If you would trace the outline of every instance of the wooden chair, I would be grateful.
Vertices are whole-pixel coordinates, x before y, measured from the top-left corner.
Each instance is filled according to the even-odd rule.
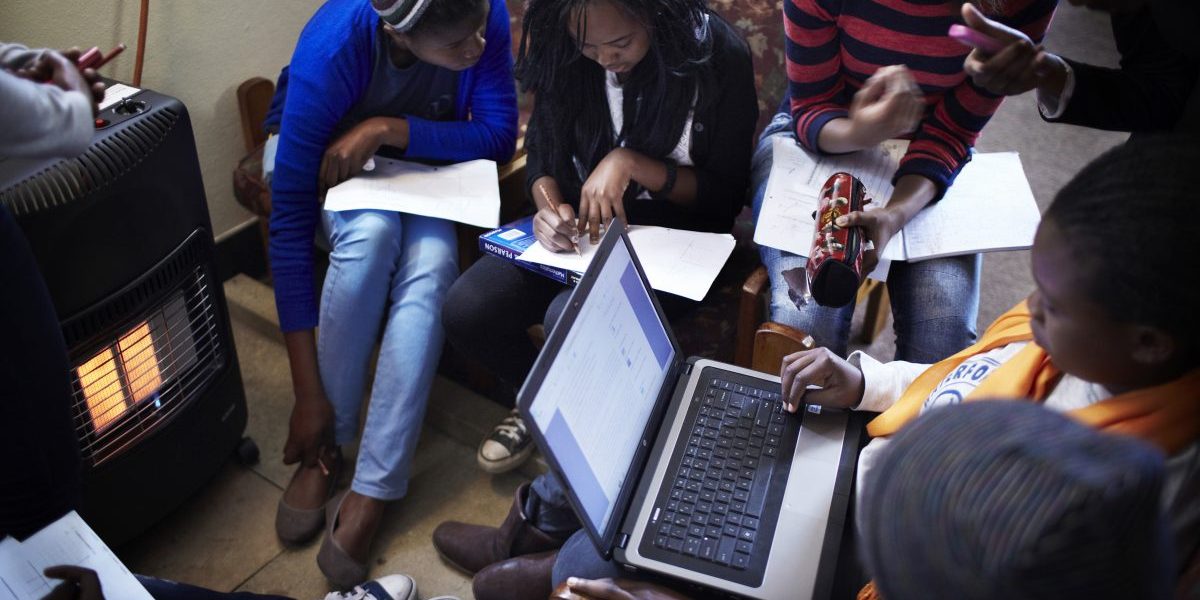
[[[267,135],[262,126],[269,108],[274,92],[274,82],[262,77],[253,77],[243,82],[238,88],[236,93],[241,123],[243,139],[247,153],[253,152],[266,141]]]
[[[269,260],[269,219],[272,207],[269,187],[261,179],[262,148],[267,138],[267,134],[262,125],[268,111],[274,92],[274,83],[266,78],[253,77],[240,84],[236,93],[244,146],[247,154],[234,169],[234,191],[239,203],[257,217],[263,250],[264,259]]]
[[[735,346],[735,365],[758,369],[761,337],[765,345],[761,350],[765,360],[774,360],[774,372],[778,372],[779,360],[782,356],[799,348],[795,345],[806,339],[811,347],[812,338],[806,334],[800,335],[798,330],[778,323],[764,322],[767,304],[769,300],[769,279],[765,266],[760,265],[743,283],[739,306]],[[889,308],[886,285],[869,278],[858,290],[856,303],[866,302],[866,312],[860,338],[864,343],[871,343],[886,324]],[[781,354],[781,348],[797,348]]]
[[[800,330],[774,322],[765,322],[757,330],[753,338],[752,362],[748,366],[756,371],[778,376],[783,357],[801,350],[808,350],[814,348],[814,341],[811,336]]]

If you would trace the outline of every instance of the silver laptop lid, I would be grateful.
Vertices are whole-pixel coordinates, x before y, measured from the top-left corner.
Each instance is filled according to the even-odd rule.
[[[662,418],[682,362],[681,353],[621,225],[615,220],[554,328],[518,396],[518,407],[534,432],[535,441],[556,472],[564,479],[573,507],[601,554],[608,557]]]

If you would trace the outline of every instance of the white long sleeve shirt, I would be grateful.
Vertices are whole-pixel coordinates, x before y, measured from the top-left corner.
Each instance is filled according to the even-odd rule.
[[[1200,502],[1195,501],[1200,490],[1200,442],[1166,459],[1166,478],[1162,492],[1161,503],[1174,538],[1177,566],[1200,544]],[[861,352],[854,352],[848,360],[862,371],[864,378],[864,397],[855,410],[881,412],[892,406],[919,375],[932,365],[920,364],[897,361],[882,363]],[[971,357],[950,373],[936,386],[922,406],[921,413],[934,408],[959,403],[998,367],[1018,353],[1028,342],[1017,342]],[[1045,400],[1043,406],[1057,412],[1066,412],[1082,408],[1112,396],[1103,386],[1064,373]],[[860,453],[856,475],[858,501],[856,505],[861,507],[862,489],[871,483],[873,469],[877,466],[883,451],[890,442],[890,438],[873,438]]]
[[[0,103],[5,109],[0,117],[0,158],[40,158],[76,156],[86,150],[93,137],[94,125],[91,101],[83,92],[65,91],[54,85],[22,79],[9,72],[24,66],[37,58],[45,50],[31,50],[19,44],[0,43]]]

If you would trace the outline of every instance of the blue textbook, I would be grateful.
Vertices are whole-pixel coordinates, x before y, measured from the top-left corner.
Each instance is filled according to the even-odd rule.
[[[482,251],[512,262],[524,268],[564,284],[575,285],[582,278],[580,272],[516,260],[526,249],[537,242],[533,232],[533,216],[531,215],[483,234],[479,238],[479,246]]]

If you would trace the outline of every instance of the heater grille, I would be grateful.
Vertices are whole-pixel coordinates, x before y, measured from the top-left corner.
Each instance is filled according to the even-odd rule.
[[[203,266],[197,266],[179,285],[165,294],[161,303],[137,315],[111,337],[111,341],[79,358],[72,372],[78,438],[84,460],[96,466],[113,458],[161,425],[205,391],[224,360],[224,349],[209,276]]]

